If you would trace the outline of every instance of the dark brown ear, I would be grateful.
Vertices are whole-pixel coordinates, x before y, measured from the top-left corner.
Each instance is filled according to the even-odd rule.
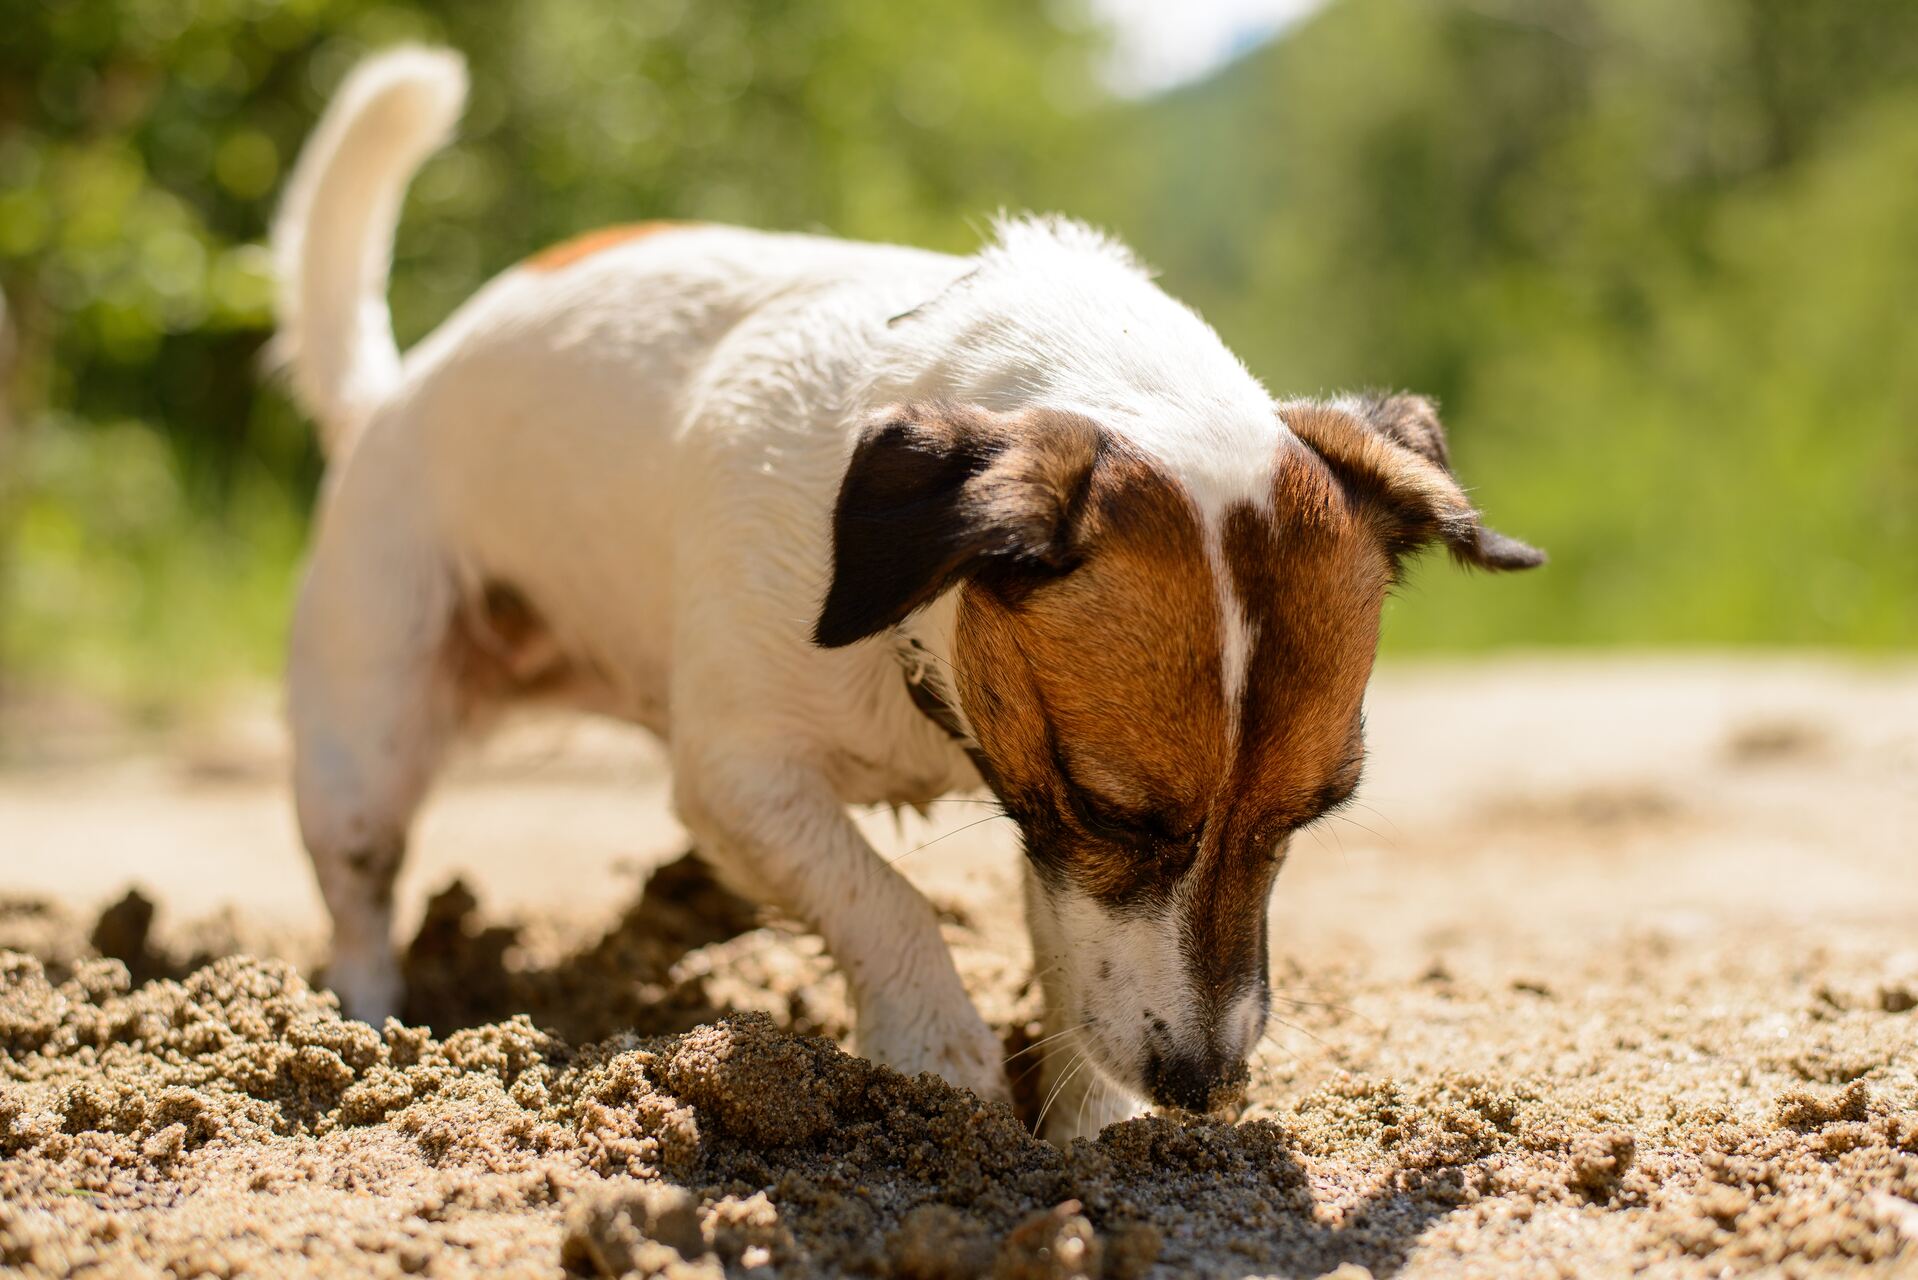
[[[1378,516],[1380,533],[1395,561],[1435,541],[1444,543],[1458,562],[1492,571],[1535,568],[1547,561],[1543,551],[1485,527],[1452,473],[1444,430],[1432,402],[1418,395],[1375,395],[1329,403],[1303,402],[1281,404],[1279,414],[1294,434],[1320,454],[1360,500],[1371,506]]]
[[[1075,528],[1102,440],[1099,427],[1084,418],[1052,411],[1002,415],[975,406],[916,404],[885,409],[861,434],[844,477],[834,510],[832,579],[815,627],[813,641],[824,647],[844,646],[895,625],[964,577],[997,574],[1056,574],[1072,567]]]

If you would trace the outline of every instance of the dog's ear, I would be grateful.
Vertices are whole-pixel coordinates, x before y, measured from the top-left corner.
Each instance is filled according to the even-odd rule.
[[[1458,562],[1492,571],[1534,568],[1547,560],[1543,551],[1485,527],[1451,471],[1445,433],[1432,402],[1418,395],[1372,395],[1352,402],[1283,404],[1278,408],[1282,419],[1295,435],[1321,455],[1359,500],[1371,508],[1388,551],[1395,561],[1435,541],[1444,543]]]
[[[841,485],[833,515],[832,579],[813,632],[815,644],[840,647],[891,627],[964,577],[1057,575],[1074,564],[1077,525],[1103,438],[1096,424],[1075,415],[1043,410],[1008,416],[970,405],[914,404],[884,409],[861,433]]]

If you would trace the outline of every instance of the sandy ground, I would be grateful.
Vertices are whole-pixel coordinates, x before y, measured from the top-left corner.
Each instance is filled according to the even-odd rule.
[[[465,764],[432,805],[406,876],[410,1027],[352,1025],[299,975],[317,960],[321,920],[282,789],[283,745],[261,716],[129,753],[57,716],[11,720],[0,789],[0,1012],[0,1269],[31,1275],[430,1274],[1318,1275],[1918,1274],[1918,667],[1700,658],[1392,667],[1379,677],[1368,710],[1373,754],[1359,808],[1297,844],[1273,905],[1276,986],[1285,994],[1239,1125],[1166,1118],[1131,1122],[1064,1153],[1028,1137],[1034,1001],[1015,903],[1016,859],[1004,822],[973,801],[867,827],[941,905],[970,987],[1006,1040],[1023,1116],[844,1056],[844,993],[814,941],[754,915],[683,863],[656,753],[622,732],[541,725],[510,733]]]

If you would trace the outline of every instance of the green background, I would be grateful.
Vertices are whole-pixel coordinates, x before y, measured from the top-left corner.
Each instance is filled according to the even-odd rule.
[[[473,0],[439,5],[301,0],[0,0],[0,277],[20,330],[8,428],[0,436],[0,677],[166,706],[276,671],[318,460],[310,431],[257,370],[271,305],[262,236],[279,184],[333,84],[365,50],[406,38],[451,42],[472,58],[476,86],[461,140],[424,169],[408,200],[391,295],[402,342],[418,338],[491,273],[573,231],[631,218],[699,218],[969,250],[998,208],[1059,209],[1117,231],[1283,396],[1359,386],[1411,387],[1441,399],[1461,474],[1498,526],[1551,550],[1548,570],[1505,580],[1458,574],[1434,557],[1391,605],[1387,646],[1398,651],[1518,645],[1808,645],[1888,651],[1918,641],[1918,4],[1896,0],[1343,0],[1203,81],[1146,101],[1117,100],[1100,86],[1104,33],[1072,4],[998,0],[912,5],[867,0]]]

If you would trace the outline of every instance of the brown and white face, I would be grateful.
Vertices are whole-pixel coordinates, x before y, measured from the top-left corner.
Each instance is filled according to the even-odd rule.
[[[1527,568],[1543,557],[1482,527],[1447,468],[1442,431],[1426,401],[1404,397],[1277,406],[1285,425],[1273,457],[1245,459],[1249,497],[1205,513],[1175,476],[1092,421],[1057,411],[1002,415],[960,406],[908,406],[886,413],[860,441],[835,510],[835,574],[815,637],[830,646],[877,633],[956,585],[955,686],[983,773],[1024,835],[1035,958],[1055,1019],[1110,1082],[1161,1104],[1208,1111],[1234,1094],[1267,1016],[1267,899],[1291,835],[1350,797],[1363,760],[1361,706],[1375,651],[1382,604],[1404,555],[1441,540],[1462,560],[1488,568]]]

